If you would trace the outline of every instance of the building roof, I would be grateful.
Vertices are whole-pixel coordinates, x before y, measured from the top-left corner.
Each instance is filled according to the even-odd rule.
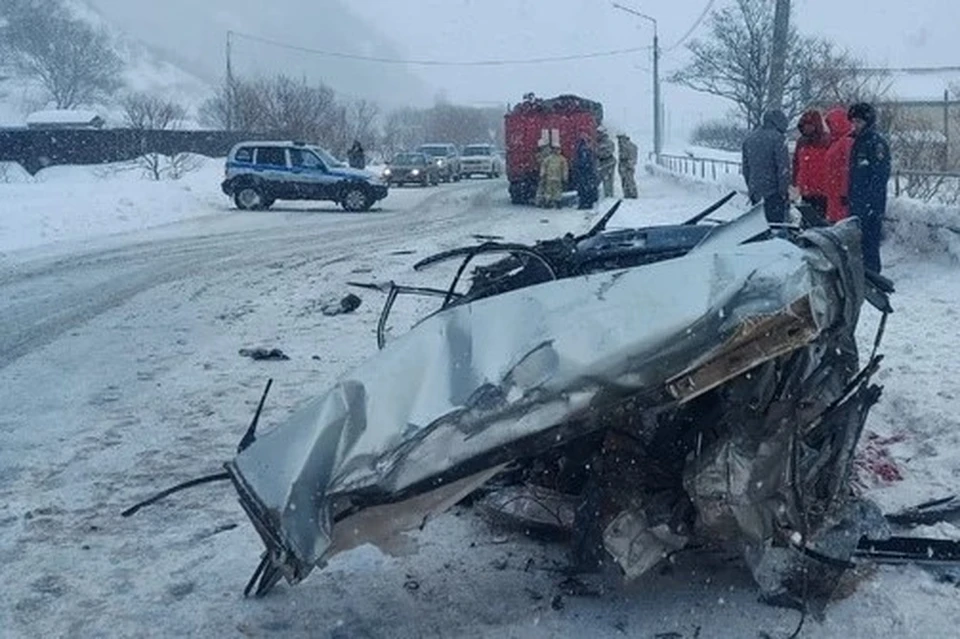
[[[26,121],[26,125],[61,124],[84,125],[90,125],[103,120],[99,114],[93,111],[79,110],[44,110],[35,112],[27,116]]]

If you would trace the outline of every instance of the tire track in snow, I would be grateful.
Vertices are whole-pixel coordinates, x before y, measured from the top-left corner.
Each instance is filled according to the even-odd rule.
[[[427,236],[461,224],[463,214],[489,202],[494,191],[504,190],[501,183],[479,185],[467,183],[435,192],[411,208],[395,213],[359,217],[345,222],[342,217],[317,219],[305,216],[293,223],[278,216],[267,228],[135,243],[125,246],[17,266],[0,278],[0,297],[6,301],[0,312],[0,323],[5,329],[0,336],[0,371],[25,355],[52,342],[59,336],[124,303],[144,291],[202,273],[212,275],[257,265],[307,251],[316,251],[315,259],[327,261],[361,249],[368,252],[397,242],[399,237]]]

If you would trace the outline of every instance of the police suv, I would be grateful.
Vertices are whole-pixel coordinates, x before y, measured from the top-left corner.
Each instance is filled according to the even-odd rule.
[[[232,198],[239,209],[249,210],[269,208],[276,200],[326,200],[336,202],[349,211],[365,211],[388,195],[388,187],[379,176],[369,172],[350,168],[322,148],[298,142],[269,142],[257,141],[237,144],[230,152],[227,159],[224,180],[221,186],[224,193]]]

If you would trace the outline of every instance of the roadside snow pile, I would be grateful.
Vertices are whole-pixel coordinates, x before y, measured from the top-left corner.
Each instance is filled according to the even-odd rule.
[[[0,184],[17,184],[33,182],[34,178],[28,174],[19,163],[13,162],[0,162]]]
[[[900,245],[907,251],[927,259],[934,257],[946,257],[953,262],[960,262],[960,207],[928,203],[903,197],[895,198],[891,196],[888,201],[885,232],[886,238]],[[647,169],[651,174],[690,183],[716,185],[742,193],[746,192],[742,176],[737,173],[720,173],[715,180],[709,177],[679,173],[655,164],[648,164]],[[713,151],[714,155],[720,155],[727,152]],[[695,169],[700,165],[693,161]],[[698,153],[697,158],[705,157]],[[719,157],[707,159],[724,159]]]
[[[192,155],[190,159],[197,168],[178,180],[153,181],[146,179],[140,166],[135,162],[87,166],[57,166],[42,170],[33,179],[9,168],[6,175],[15,177],[0,183],[0,251],[12,251],[56,242],[84,240],[92,237],[133,231],[225,211],[230,205],[219,189],[224,161]]]
[[[947,256],[952,262],[960,262],[960,206],[951,206],[931,204],[905,198],[891,198],[888,205],[886,235],[899,244],[906,250],[926,258],[941,256]]]

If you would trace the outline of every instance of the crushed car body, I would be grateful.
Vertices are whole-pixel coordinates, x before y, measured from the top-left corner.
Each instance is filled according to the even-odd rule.
[[[480,505],[503,518],[541,524],[568,536],[574,563],[588,570],[612,559],[627,579],[637,578],[672,552],[695,543],[717,544],[740,552],[766,597],[831,594],[863,537],[880,540],[890,535],[876,506],[853,495],[850,478],[854,453],[868,412],[881,392],[870,380],[881,361],[875,350],[862,359],[854,335],[865,297],[889,310],[883,278],[864,278],[858,224],[770,232],[759,206],[730,223],[708,222],[702,214],[685,225],[604,231],[612,211],[589,233],[528,245],[488,243],[429,259],[465,258],[458,279],[472,257],[484,252],[505,252],[500,262],[474,268],[470,290],[409,289],[444,297],[442,308],[387,345],[352,372],[276,428],[246,439],[226,470],[267,550],[247,589],[263,595],[282,578],[295,584],[336,554],[368,542],[390,552],[400,547],[404,536],[472,493],[482,495]],[[394,295],[404,287],[372,285]]]

